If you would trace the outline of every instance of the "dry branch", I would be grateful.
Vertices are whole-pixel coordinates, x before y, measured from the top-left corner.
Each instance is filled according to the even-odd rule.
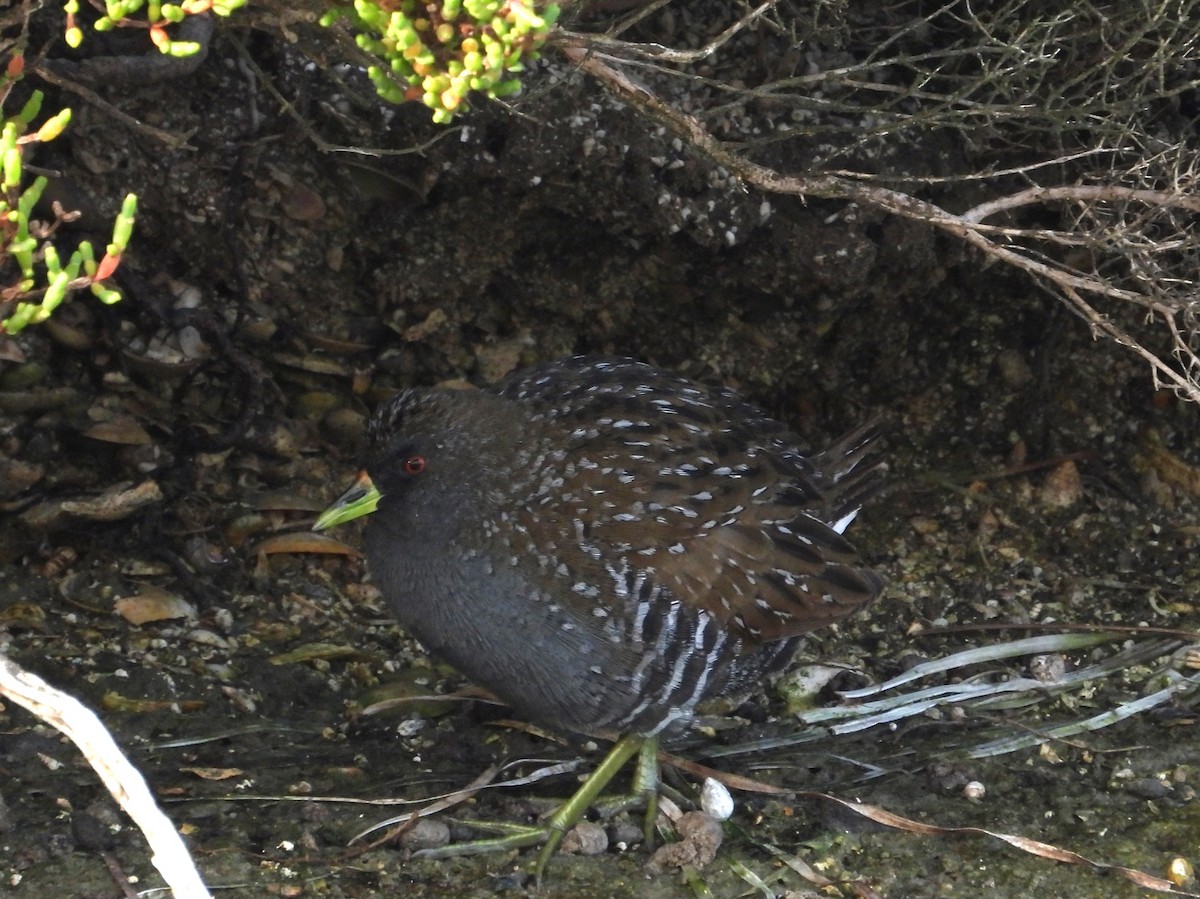
[[[771,79],[755,87],[734,87],[709,72],[703,76],[681,68],[704,59],[752,26],[788,33],[782,0],[759,3],[695,51],[672,51],[658,44],[638,44],[613,37],[562,32],[559,44],[566,58],[616,96],[683,139],[694,150],[748,185],[768,193],[841,200],[875,208],[937,228],[1044,284],[1100,334],[1132,350],[1150,365],[1156,383],[1200,403],[1200,241],[1197,157],[1182,143],[1171,145],[1146,133],[1136,116],[1152,101],[1173,101],[1189,90],[1200,93],[1200,78],[1182,79],[1170,73],[1200,53],[1198,32],[1185,23],[1200,14],[1196,0],[1176,0],[1111,23],[1091,15],[1088,0],[1077,0],[1074,14],[1102,34],[1109,27],[1116,45],[1108,55],[1063,61],[1062,39],[1069,23],[1059,17],[1041,18],[1025,0],[1010,0],[981,19],[952,1],[930,15],[951,17],[974,35],[977,44],[906,53],[901,45],[920,23],[902,25],[863,59],[815,73]],[[798,127],[809,136],[851,135],[826,155],[837,156],[918,129],[946,129],[971,142],[981,120],[1000,144],[1020,141],[1025,150],[1050,148],[1050,157],[994,171],[970,172],[942,179],[828,167],[815,155],[795,173],[756,161],[756,151],[791,136],[772,133],[769,118],[759,119],[767,136],[740,142],[722,139],[713,129],[726,110],[754,104],[814,114]],[[1001,174],[1011,182],[990,199],[957,213],[890,185],[958,180],[1002,184]],[[670,78],[687,79],[711,98],[686,112],[671,101]],[[1145,339],[1113,319],[1133,305],[1153,326]],[[912,75],[893,82],[870,77],[887,68]],[[1063,134],[1082,133],[1083,146],[1063,146]],[[1038,172],[1061,178],[1061,183],[1037,184]],[[1096,90],[1104,96],[1098,108],[1085,105]],[[1142,344],[1147,340],[1170,347],[1156,353]],[[1083,173],[1083,161],[1101,160],[1095,171]],[[1066,98],[1046,110],[1047,96]],[[969,56],[980,71],[958,64]],[[633,67],[653,80],[634,79]],[[1048,217],[1059,219],[1059,226],[1043,226]],[[1026,183],[1013,190],[1013,177]]]
[[[140,828],[152,850],[152,861],[178,899],[211,899],[211,895],[204,884],[183,842],[172,823],[159,809],[143,777],[126,758],[98,717],[73,697],[54,688],[0,653],[0,694],[8,697],[64,734],[78,747],[114,798]]]

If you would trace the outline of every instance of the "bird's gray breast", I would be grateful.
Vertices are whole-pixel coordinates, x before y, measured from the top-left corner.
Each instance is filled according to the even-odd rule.
[[[553,583],[529,574],[529,561],[517,557],[497,558],[450,543],[436,550],[412,541],[402,545],[386,533],[368,529],[367,550],[372,574],[401,624],[433,654],[453,666],[472,682],[495,693],[523,717],[559,730],[594,732],[596,722],[618,716],[632,700],[625,672],[636,666],[635,652],[612,621],[594,614],[589,606],[559,595]]]

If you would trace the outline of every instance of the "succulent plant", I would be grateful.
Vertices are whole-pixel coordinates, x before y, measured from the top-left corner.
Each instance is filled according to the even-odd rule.
[[[119,292],[104,283],[114,272],[131,236],[136,212],[136,197],[130,193],[125,199],[104,256],[97,262],[91,243],[81,241],[64,261],[50,239],[69,214],[56,207],[53,221],[42,221],[35,217],[34,208],[41,198],[48,180],[43,176],[27,179],[23,156],[27,146],[55,139],[70,122],[71,109],[63,109],[31,131],[31,122],[40,115],[43,94],[35,90],[19,112],[7,116],[2,110],[14,84],[23,76],[24,58],[18,54],[11,57],[0,79],[0,332],[11,334],[46,320],[72,291],[87,287],[100,301],[111,304],[121,299]]]
[[[418,99],[433,111],[434,122],[446,123],[465,108],[467,95],[474,90],[492,99],[520,91],[520,82],[513,75],[523,70],[526,61],[536,58],[559,14],[558,4],[525,2],[518,0],[399,0],[356,0],[351,4],[338,5],[321,19],[324,26],[343,19],[356,31],[357,44],[387,65],[368,68],[368,74],[381,97],[395,103]]]

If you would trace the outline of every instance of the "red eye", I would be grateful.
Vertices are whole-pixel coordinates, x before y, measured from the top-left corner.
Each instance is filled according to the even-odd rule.
[[[417,455],[406,458],[403,463],[403,471],[408,475],[417,475],[423,472],[426,467],[426,459],[422,456]]]

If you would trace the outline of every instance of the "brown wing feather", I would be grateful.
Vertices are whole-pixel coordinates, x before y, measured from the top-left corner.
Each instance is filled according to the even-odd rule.
[[[612,589],[612,559],[624,559],[624,578],[634,569],[684,602],[705,609],[752,644],[796,636],[840,620],[869,604],[881,590],[880,577],[857,565],[854,549],[832,526],[879,488],[882,466],[863,462],[877,429],[870,425],[855,430],[809,460],[799,454],[785,428],[725,389],[707,389],[639,365],[613,361],[611,368],[588,374],[589,388],[563,398],[562,385],[530,376],[503,386],[500,393],[543,409],[534,421],[555,433],[553,445],[564,446],[577,467],[567,479],[570,489],[551,484],[523,506],[529,519],[572,525],[558,532],[577,534],[590,570],[562,574],[600,586],[596,602],[610,607],[621,600]]]

